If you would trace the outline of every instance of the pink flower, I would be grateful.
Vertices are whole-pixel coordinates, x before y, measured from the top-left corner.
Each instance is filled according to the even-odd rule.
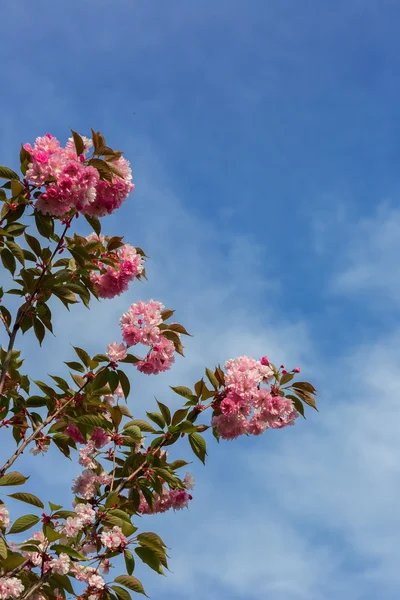
[[[107,355],[110,361],[113,362],[117,362],[126,358],[127,354],[127,350],[125,345],[121,343],[119,344],[116,342],[111,342],[107,347]]]
[[[128,161],[122,157],[114,161],[114,165],[120,170],[123,177],[114,176],[112,182],[99,180],[96,187],[96,196],[95,201],[84,209],[85,214],[101,217],[110,214],[120,207],[134,187],[132,183],[132,173]]]
[[[0,577],[0,600],[17,599],[21,598],[25,588],[21,581],[15,577]]]
[[[148,354],[144,360],[135,364],[138,370],[146,374],[156,374],[168,370],[174,362],[175,358],[174,359],[175,348],[173,342],[160,334],[157,344],[153,348],[153,350]]]
[[[161,495],[155,494],[154,499],[154,505],[152,510],[140,492],[141,496],[138,512],[142,514],[146,514],[163,513],[171,509],[176,510],[180,510],[188,507],[188,504],[192,497],[186,490],[170,489],[163,485],[163,490]]]
[[[82,554],[87,555],[96,552],[97,547],[96,544],[92,543],[87,543],[83,545],[81,549]]]
[[[260,361],[263,366],[270,366],[270,362],[268,356],[263,356],[265,357],[262,357]]]
[[[79,450],[79,464],[88,469],[92,469],[96,468],[96,464],[92,457],[96,450],[95,445],[93,441],[89,441],[84,447]]]
[[[300,367],[295,367],[293,370],[294,373],[300,373]]]
[[[79,496],[85,499],[89,499],[93,498],[96,494],[96,489],[95,485],[96,479],[96,475],[93,471],[89,470],[84,470],[83,473],[74,480],[73,492]]]
[[[132,183],[132,174],[128,162],[122,157],[114,161],[115,168],[119,170],[119,175],[114,175],[112,182],[100,180],[99,172],[92,166],[85,164],[85,155],[93,142],[83,137],[84,152],[78,158],[73,140],[70,137],[64,149],[61,147],[59,141],[48,133],[44,137],[37,138],[33,147],[29,144],[24,144],[25,150],[31,154],[31,160],[26,175],[26,179],[39,187],[45,186],[45,191],[38,197],[35,208],[39,211],[54,216],[62,216],[66,214],[73,208],[85,214],[100,216],[110,214],[122,204],[134,187]]]
[[[95,511],[93,509],[89,504],[82,503],[78,504],[77,504],[75,508],[75,512],[83,524],[87,524],[93,521],[96,515]]]
[[[101,590],[104,589],[105,585],[105,581],[104,580],[100,575],[96,574],[91,574],[87,581],[89,587],[93,588],[97,590]]]
[[[84,444],[85,440],[82,435],[78,428],[74,423],[70,422],[67,427],[64,431],[64,434],[67,435],[76,442],[79,443]]]
[[[222,414],[213,417],[212,422],[212,426],[216,428],[217,431],[221,438],[231,440],[235,439],[241,435],[248,433],[248,422],[246,418],[240,415],[235,415],[227,416]]]
[[[48,563],[53,572],[57,573],[61,575],[65,575],[69,572],[70,566],[70,561],[69,557],[65,553],[61,553],[58,558],[54,558]]]
[[[143,261],[143,257],[137,253],[135,248],[128,244],[125,244],[117,250],[115,255],[110,256],[115,262],[115,267],[99,264],[103,271],[100,273],[92,271],[90,277],[96,288],[100,298],[113,298],[128,290],[129,285],[131,281],[142,273],[144,268]]]
[[[99,449],[103,447],[109,443],[111,439],[110,437],[104,429],[100,427],[95,427],[92,434],[91,439],[97,449]]]
[[[124,395],[121,384],[118,384],[117,388],[115,389],[114,394],[120,399],[124,397]]]
[[[131,346],[141,343],[148,345],[156,344],[160,336],[160,331],[158,326],[162,323],[161,311],[165,308],[160,302],[150,300],[146,303],[141,301],[131,305],[127,313],[123,314],[120,320],[123,338],[126,343]]]
[[[74,493],[83,498],[88,500],[96,496],[96,488],[95,483],[102,485],[109,485],[112,480],[112,476],[104,472],[98,475],[92,470],[86,469],[74,481],[73,490]]]
[[[10,524],[9,513],[7,508],[5,504],[0,504],[0,528],[8,528]]]
[[[193,489],[194,485],[194,476],[190,473],[186,473],[184,479],[184,484],[186,489]]]
[[[101,535],[101,540],[102,544],[111,550],[122,549],[127,545],[127,540],[119,526],[115,526],[110,530],[105,530]]]
[[[100,563],[100,568],[103,574],[108,574],[110,569],[111,563],[109,559],[103,559]]]
[[[77,517],[73,518],[74,517],[68,517],[64,525],[60,530],[60,532],[68,537],[68,538],[75,537],[83,527],[83,523],[81,519]]]

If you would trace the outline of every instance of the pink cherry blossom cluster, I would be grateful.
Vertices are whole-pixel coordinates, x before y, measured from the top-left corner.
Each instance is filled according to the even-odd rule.
[[[105,581],[96,568],[83,565],[71,561],[69,557],[64,553],[60,553],[59,557],[52,557],[47,554],[49,543],[42,531],[38,531],[31,534],[31,539],[40,542],[38,545],[38,552],[31,552],[23,551],[22,554],[29,559],[31,564],[35,566],[39,566],[43,571],[43,573],[47,573],[51,570],[56,573],[62,575],[71,574],[79,581],[85,582],[89,585],[85,592],[87,594],[93,593],[93,599],[98,597],[96,594],[105,587]],[[80,518],[87,523],[91,522],[93,516],[89,513],[92,509],[87,505],[79,504],[76,508],[83,505],[83,509],[76,511]],[[118,532],[115,531],[113,540],[115,543],[117,536],[121,547],[126,546],[126,539],[123,535],[118,537]],[[100,562],[100,567],[104,573],[108,573],[109,563],[108,559]],[[20,598],[20,595],[14,596],[0,596],[0,600],[3,598]],[[96,546],[92,546],[91,551],[96,551]],[[23,587],[18,591],[22,594]],[[15,586],[15,590],[19,588],[12,582]],[[83,547],[81,552],[85,553]],[[65,536],[65,531],[61,531]],[[0,583],[0,591],[2,589]]]
[[[99,597],[99,592],[105,588],[105,582],[103,577],[99,574],[97,569],[93,567],[86,566],[75,563],[70,567],[70,573],[73,574],[76,580],[84,582],[88,584],[88,587],[85,591],[86,596],[82,596],[88,598],[95,600]],[[94,594],[91,597],[90,594]]]
[[[17,599],[21,598],[23,591],[24,593],[25,588],[19,579],[15,577],[0,577],[0,600]]]
[[[88,504],[82,504],[76,504],[75,511],[76,517],[68,517],[65,522],[64,526],[60,529],[60,533],[64,534],[68,538],[75,537],[84,526],[92,522],[95,518],[96,514],[92,507]]]
[[[76,495],[88,500],[95,497],[97,492],[96,487],[96,483],[100,485],[109,485],[112,480],[112,476],[104,472],[99,475],[94,471],[90,469],[86,469],[74,480],[73,491]]]
[[[110,442],[110,437],[104,429],[96,426],[93,431],[92,435],[88,443],[93,445],[95,448],[99,449],[103,447]],[[71,421],[66,428],[63,433],[67,435],[73,439],[76,443],[85,444],[86,442],[77,426]]]
[[[125,244],[113,252],[105,252],[102,254],[103,258],[111,259],[115,262],[115,266],[105,265],[99,260],[97,263],[102,272],[92,271],[90,274],[90,278],[95,287],[100,298],[110,299],[127,291],[130,283],[135,278],[141,275],[144,269],[144,260],[142,256],[138,254],[135,248],[129,244]],[[86,239],[97,239],[104,244],[106,237],[92,234]]]
[[[162,494],[155,494],[153,508],[151,508],[143,496],[142,492],[140,492],[140,502],[138,510],[138,513],[143,514],[163,513],[171,509],[176,510],[180,510],[188,507],[189,501],[192,500],[192,495],[187,492],[194,487],[194,479],[192,475],[188,473],[184,479],[184,485],[185,489],[181,490],[177,489],[171,489],[164,485],[163,486]]]
[[[262,384],[267,384],[273,379],[274,373],[266,356],[259,361],[246,356],[242,356],[226,362],[225,367],[225,382],[226,390],[223,399],[217,402],[214,407],[215,412],[212,421],[212,425],[222,439],[234,439],[243,434],[259,435],[269,428],[282,428],[292,424],[298,415],[291,400],[280,395],[278,386],[262,387]]]
[[[113,551],[118,550],[123,550],[127,546],[128,542],[122,531],[120,527],[115,526],[111,529],[107,529],[102,532],[100,539],[103,545],[109,549]]]
[[[162,315],[162,311],[165,307],[158,301],[151,300],[146,303],[142,301],[132,304],[127,312],[121,316],[120,322],[122,333],[122,337],[128,346],[133,346],[140,343],[151,347],[145,358],[137,363],[136,366],[140,372],[147,374],[156,374],[168,370],[174,362],[174,358],[175,348],[173,342],[165,337],[159,327],[163,321]]]
[[[10,524],[9,513],[7,508],[5,504],[0,504],[0,528],[8,528],[9,524]]]
[[[132,175],[128,160],[121,157],[113,161],[113,165],[118,169],[120,175],[114,175],[112,181],[101,180],[97,169],[87,163],[86,153],[92,145],[92,141],[83,137],[84,153],[77,157],[74,141],[70,137],[64,149],[57,138],[48,133],[44,136],[37,138],[33,147],[28,143],[24,144],[24,148],[30,155],[32,160],[26,173],[26,180],[33,183],[38,188],[45,187],[45,191],[37,198],[36,209],[41,212],[53,216],[64,216],[73,209],[84,214],[100,217],[110,214],[122,204],[134,187],[132,183]]]

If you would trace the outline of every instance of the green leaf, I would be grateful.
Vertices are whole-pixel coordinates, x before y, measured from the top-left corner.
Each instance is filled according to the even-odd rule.
[[[28,398],[26,402],[26,406],[30,408],[33,407],[39,407],[46,406],[48,401],[44,398],[36,395]]]
[[[8,556],[7,557],[2,564],[2,568],[4,572],[8,572],[14,569],[23,563],[25,559],[25,557],[18,553],[12,552],[8,552]]]
[[[88,380],[84,378],[79,375],[75,374],[76,373],[71,373],[71,376],[74,381],[78,387],[79,389],[86,385],[87,381]]]
[[[11,272],[12,275],[14,275],[16,268],[16,262],[14,257],[12,253],[9,249],[4,247],[2,251],[1,252],[1,259],[4,267]]]
[[[85,556],[80,553],[72,548],[61,544],[51,545],[51,550],[52,550],[58,554],[63,553],[64,553],[73,558],[75,558],[79,560],[86,560]]]
[[[0,166],[0,177],[1,179],[12,180],[19,180],[19,177],[17,173],[16,173],[11,169],[5,166]]]
[[[296,382],[292,384],[292,387],[297,390],[298,389],[308,393],[315,394],[316,390],[313,385],[307,382],[302,382],[296,381]]]
[[[212,386],[216,389],[220,388],[219,387],[219,383],[218,380],[213,371],[207,368],[206,369],[206,374]]]
[[[162,548],[160,549],[166,548],[166,546],[162,539],[156,534],[152,532],[143,532],[137,536],[137,541],[138,539],[139,544],[147,546],[154,549]]]
[[[29,478],[22,475],[21,473],[17,472],[11,472],[1,477],[0,478],[0,486],[12,486],[21,485],[25,483]]]
[[[193,422],[188,420],[184,420],[179,426],[179,431],[182,432],[187,433],[191,433],[196,432],[197,428],[197,426],[193,424]]]
[[[17,492],[18,493],[9,494],[7,495],[11,498],[30,504],[39,508],[44,509],[44,506],[42,502],[39,498],[32,494],[31,493]]]
[[[103,428],[107,428],[110,427],[110,423],[105,418],[100,415],[96,414],[87,414],[89,415],[84,415],[80,416],[75,419],[76,423],[80,424],[78,423],[89,425],[98,426]]]
[[[41,321],[35,316],[34,315],[33,322],[33,326],[35,334],[38,340],[40,345],[42,345],[42,342],[45,336],[45,328]]]
[[[111,510],[110,510],[108,514],[113,515],[117,517],[130,524],[131,526],[131,523],[130,516],[124,511],[120,509],[116,508]]]
[[[191,389],[185,386],[178,386],[174,387],[170,386],[173,391],[179,395],[184,397],[185,398],[192,400],[197,398],[193,393]]]
[[[108,356],[104,354],[96,354],[93,358],[93,360],[99,363],[104,362],[110,362]]]
[[[64,286],[62,287],[54,287],[52,291],[53,291],[54,296],[55,295],[59,298],[66,301],[68,303],[77,303],[78,301],[74,293],[70,290]]]
[[[117,586],[111,586],[111,588],[115,593],[119,600],[132,600],[132,598],[129,592],[125,589],[121,587]]]
[[[295,392],[303,402],[307,404],[313,408],[318,411],[316,404],[315,399],[312,394],[307,392],[300,389],[295,389]]]
[[[95,378],[91,383],[91,389],[93,390],[97,390],[102,388],[107,384],[108,380],[108,369],[104,369],[97,371],[96,377]]]
[[[120,575],[115,578],[113,582],[120,584],[129,589],[137,593],[140,593],[148,597],[144,590],[142,583],[135,577],[130,575]]]
[[[124,395],[125,399],[129,396],[130,390],[130,382],[126,374],[121,370],[117,370],[118,375],[119,377],[119,381],[121,385]]]
[[[6,226],[6,229],[9,236],[10,234],[14,237],[21,235],[23,233],[27,226],[20,223],[10,223],[12,224]]]
[[[125,562],[126,568],[128,575],[130,575],[133,573],[135,566],[135,560],[132,553],[128,550],[125,550],[124,555]]]
[[[134,442],[138,444],[141,443],[143,437],[140,429],[136,426],[131,426],[124,428],[124,432],[123,430],[124,435],[128,436],[133,439]]]
[[[292,373],[286,373],[282,375],[280,379],[280,384],[283,385],[289,382],[294,378],[294,374]]]
[[[70,594],[74,595],[76,597],[74,590],[71,583],[70,578],[66,575],[62,575],[54,573],[53,572],[49,581],[50,584],[54,582],[57,584],[54,587],[64,590]]]
[[[0,538],[0,558],[5,559],[7,558],[8,550],[5,542],[3,538],[1,536]]]
[[[117,526],[121,528],[125,536],[129,536],[136,532],[137,528],[123,519],[111,514],[108,514],[106,518],[107,525],[109,524],[113,526]]]
[[[305,417],[304,407],[300,399],[293,395],[288,394],[287,393],[286,398],[289,398],[292,402],[295,409],[305,418]]]
[[[148,547],[135,547],[135,552],[140,559],[152,569],[156,572],[160,574],[164,574],[162,568],[160,561],[154,550]]]
[[[171,423],[171,414],[169,408],[164,404],[160,402],[156,399],[158,405],[160,409],[162,415],[167,425],[170,425]]]
[[[69,368],[80,372],[83,373],[85,372],[85,368],[79,363],[74,361],[69,361],[71,362],[65,362],[65,363]]]
[[[91,359],[88,353],[84,350],[78,347],[73,347],[76,353],[84,365],[88,368],[89,368],[91,360]]]
[[[171,323],[173,324],[169,324],[168,329],[177,333],[186,335],[192,337],[182,325],[177,323]]]
[[[160,413],[156,412],[146,412],[147,416],[154,422],[162,429],[163,429],[165,425],[165,421],[163,417]]]
[[[162,320],[165,321],[167,320],[174,314],[175,310],[166,309],[161,312],[161,314]]]
[[[44,215],[40,213],[35,210],[34,215],[35,219],[35,223],[38,231],[42,236],[48,239],[54,234],[54,221],[50,216]]]
[[[189,463],[183,460],[175,460],[169,464],[170,469],[175,470],[176,470],[185,466],[189,464]]]
[[[192,433],[188,435],[189,439],[189,443],[195,455],[200,459],[203,464],[205,463],[205,457],[207,453],[206,450],[206,443],[203,437],[196,433]]]
[[[172,418],[171,424],[174,426],[180,423],[185,418],[187,414],[189,409],[187,408],[181,408],[183,409],[178,409],[174,414]]]
[[[101,231],[101,225],[99,219],[96,217],[85,215],[85,218],[86,220],[91,226],[97,235],[100,235]]]
[[[136,425],[142,432],[156,433],[156,431],[152,426],[151,424],[144,420],[132,420],[128,422],[127,421],[126,426]]]
[[[105,161],[101,159],[97,158],[93,158],[88,161],[88,165],[92,166],[98,170],[101,179],[104,179],[111,182],[112,180],[112,172],[109,164]]]
[[[10,534],[23,532],[29,529],[35,525],[40,521],[40,517],[36,515],[32,514],[28,514],[21,517],[15,520],[10,529],[8,533]]]
[[[71,129],[71,134],[72,132],[73,139],[75,146],[76,152],[78,157],[82,154],[84,153],[85,145],[84,147],[84,142],[81,136],[76,132]]]
[[[19,245],[14,242],[8,240],[7,245],[9,249],[13,254],[16,259],[24,266],[25,262],[25,259],[23,251]]]
[[[140,359],[133,355],[129,354],[127,354],[126,358],[125,358],[119,362],[134,364],[140,362]]]
[[[203,379],[202,379],[196,383],[194,387],[195,388],[195,392],[198,398],[200,398],[202,394],[205,384]]]

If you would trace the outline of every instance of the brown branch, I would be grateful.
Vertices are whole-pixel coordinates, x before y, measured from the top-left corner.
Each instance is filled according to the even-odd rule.
[[[27,591],[27,593],[22,596],[21,600],[26,600],[34,595],[37,591],[41,589],[44,584],[51,575],[51,570],[44,575],[43,575],[37,583]]]
[[[64,403],[56,412],[48,416],[32,433],[29,437],[25,439],[23,443],[19,446],[15,452],[7,462],[3,466],[0,470],[0,476],[3,476],[4,474],[15,461],[23,452],[30,443],[36,439],[45,427],[46,427],[62,413],[74,400],[77,395],[82,392],[91,380],[87,379],[86,381],[71,398]],[[96,374],[96,376],[108,367],[107,365],[101,368]]]

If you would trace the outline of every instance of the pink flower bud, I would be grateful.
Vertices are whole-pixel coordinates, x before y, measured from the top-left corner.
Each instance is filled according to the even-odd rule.
[[[294,373],[300,373],[300,367],[295,367],[293,370]]]
[[[282,370],[282,374],[287,374],[287,370]]]
[[[270,362],[268,356],[263,356],[260,361],[263,366],[269,366],[270,364]]]

